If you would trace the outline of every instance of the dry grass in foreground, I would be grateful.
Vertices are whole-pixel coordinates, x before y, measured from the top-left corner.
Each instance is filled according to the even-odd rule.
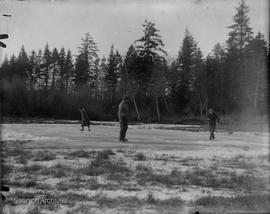
[[[233,211],[242,212],[265,212],[270,210],[267,178],[264,170],[270,167],[266,157],[254,157],[236,156],[230,159],[210,158],[205,160],[189,157],[183,158],[169,155],[157,156],[149,156],[143,152],[120,150],[74,150],[56,151],[42,150],[34,151],[24,148],[25,142],[12,141],[3,143],[3,162],[2,166],[3,178],[3,183],[11,188],[11,192],[6,194],[8,199],[5,203],[3,213],[19,214],[24,213],[28,214],[57,213],[71,214],[82,213],[186,213],[193,213],[197,210],[209,213],[224,213]],[[45,203],[18,203],[26,199],[31,200],[42,201]],[[45,200],[61,201],[61,203],[49,203]]]

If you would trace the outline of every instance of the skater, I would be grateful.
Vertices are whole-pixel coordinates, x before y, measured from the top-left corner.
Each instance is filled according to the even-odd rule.
[[[210,138],[208,139],[213,140],[215,139],[215,135],[214,134],[216,126],[216,122],[219,122],[219,118],[216,114],[212,108],[209,108],[208,115],[208,119],[210,131]]]
[[[87,126],[88,127],[88,131],[90,131],[90,121],[87,113],[84,107],[80,107],[82,108],[79,108],[79,110],[81,114],[81,123],[82,129],[79,131],[84,131],[84,126]]]
[[[128,101],[129,100],[128,96],[125,96],[119,105],[118,114],[119,121],[120,123],[120,131],[119,140],[120,142],[124,142],[129,141],[126,138],[126,132],[128,128],[128,114],[129,110]]]

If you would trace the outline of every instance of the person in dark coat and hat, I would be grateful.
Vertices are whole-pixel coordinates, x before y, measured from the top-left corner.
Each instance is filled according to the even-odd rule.
[[[121,142],[125,142],[127,141],[126,137],[126,133],[128,128],[128,114],[129,110],[128,101],[129,100],[128,96],[125,96],[121,102],[118,107],[118,116],[120,124],[120,128],[119,141]]]
[[[220,121],[219,117],[216,114],[212,108],[209,108],[208,113],[208,119],[210,131],[210,138],[208,139],[213,140],[215,139],[214,131],[215,133],[216,123]]]
[[[88,131],[90,131],[90,121],[88,115],[88,114],[85,109],[84,107],[81,107],[79,110],[81,114],[81,124],[82,128],[81,131],[84,131],[84,126],[87,126],[88,127]]]

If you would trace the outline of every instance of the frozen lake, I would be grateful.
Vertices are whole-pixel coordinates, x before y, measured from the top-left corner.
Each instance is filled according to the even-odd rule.
[[[137,125],[130,125],[127,134],[128,142],[123,144],[118,142],[119,129],[118,124],[113,122],[106,125],[95,125],[91,126],[91,132],[85,131],[81,132],[79,124],[6,124],[2,125],[2,140],[29,140],[28,147],[34,148],[38,148],[42,147],[58,149],[78,148],[97,149],[104,149],[125,148],[135,150],[143,150],[147,152],[153,151],[157,152],[166,150],[167,152],[176,153],[186,156],[219,156],[228,157],[235,154],[254,155],[258,155],[268,154],[269,144],[269,137],[268,133],[243,132],[235,132],[232,134],[225,132],[216,132],[216,140],[210,141],[208,132],[198,131],[194,132],[190,131],[170,130],[170,128],[185,127],[193,127],[188,125],[161,125],[157,124]]]

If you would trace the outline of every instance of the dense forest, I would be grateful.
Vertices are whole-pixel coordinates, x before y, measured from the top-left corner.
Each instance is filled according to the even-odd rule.
[[[224,43],[214,45],[212,52],[204,57],[196,39],[187,27],[183,41],[179,41],[180,46],[177,59],[169,59],[157,26],[152,22],[146,20],[142,27],[142,36],[132,43],[123,56],[112,44],[110,53],[108,57],[99,57],[99,46],[89,32],[85,34],[77,53],[73,55],[69,49],[61,48],[62,49],[52,48],[47,43],[44,49],[36,50],[27,53],[23,45],[18,56],[6,57],[0,69],[1,79],[1,106],[2,116],[17,117],[32,117],[66,119],[78,119],[80,116],[78,108],[84,105],[92,120],[116,120],[118,104],[124,95],[130,95],[131,120],[148,122],[153,121],[168,121],[170,117],[176,119],[186,116],[203,117],[210,106],[220,114],[230,114],[243,111],[258,115],[267,115],[268,89],[268,76],[269,46],[261,33],[255,33],[249,25],[248,8],[247,4],[242,0],[237,7],[229,31],[227,39]]]

